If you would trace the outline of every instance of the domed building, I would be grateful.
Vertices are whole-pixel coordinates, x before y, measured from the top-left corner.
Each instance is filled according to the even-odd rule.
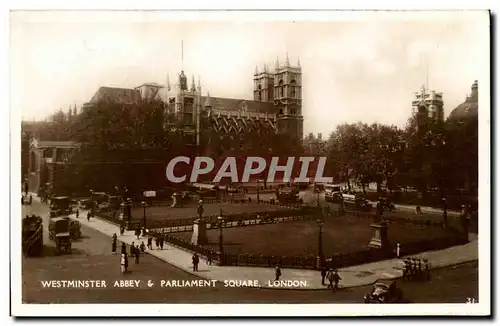
[[[462,121],[472,119],[477,119],[478,115],[478,82],[479,81],[475,80],[471,87],[471,94],[466,97],[465,101],[454,109],[449,115],[448,119],[452,121]]]
[[[449,115],[446,126],[448,139],[447,141],[450,145],[450,150],[447,155],[449,163],[448,171],[456,188],[464,190],[468,194],[477,194],[478,180],[478,82],[476,79],[471,87],[471,94],[467,96],[464,102],[456,107]]]

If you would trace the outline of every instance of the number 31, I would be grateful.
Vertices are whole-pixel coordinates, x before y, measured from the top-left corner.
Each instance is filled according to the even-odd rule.
[[[466,303],[468,304],[472,304],[476,303],[476,302],[475,298],[467,298],[467,299]]]

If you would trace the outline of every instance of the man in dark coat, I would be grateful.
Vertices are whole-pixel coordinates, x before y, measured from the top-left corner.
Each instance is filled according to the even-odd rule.
[[[140,250],[138,246],[137,246],[135,247],[134,248],[135,264],[139,264],[140,252]]]
[[[321,273],[322,285],[325,285],[325,280],[327,272],[327,270],[325,266],[324,265],[321,269]]]
[[[112,239],[112,254],[114,255],[116,253],[117,245],[117,237],[116,233],[114,233]]]
[[[281,270],[279,266],[280,265],[276,265],[275,270],[275,281],[279,281],[279,279],[281,276]]]
[[[193,271],[198,271],[199,257],[196,253],[192,256]]]

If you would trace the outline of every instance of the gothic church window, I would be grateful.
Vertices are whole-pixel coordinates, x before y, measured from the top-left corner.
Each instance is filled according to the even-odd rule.
[[[278,86],[279,84],[278,90],[278,94],[279,98],[282,98],[283,96],[283,80],[280,80]]]
[[[296,81],[294,80],[292,80],[290,84],[291,84],[290,95],[291,98],[295,98],[296,96]]]
[[[262,100],[261,91],[262,87],[259,83],[258,88],[258,100],[260,101]]]

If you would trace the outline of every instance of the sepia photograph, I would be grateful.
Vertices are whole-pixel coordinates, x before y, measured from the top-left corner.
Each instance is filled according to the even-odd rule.
[[[11,315],[18,316],[305,316],[445,315],[484,316],[491,314],[490,101],[490,11],[469,11],[121,11],[10,11],[11,205]]]

